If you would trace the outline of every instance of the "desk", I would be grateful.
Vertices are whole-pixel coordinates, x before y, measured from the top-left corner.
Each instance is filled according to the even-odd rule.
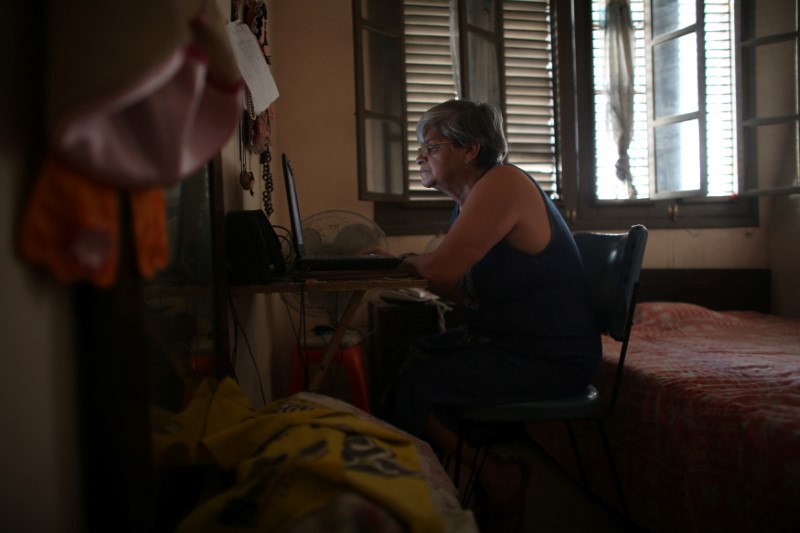
[[[310,381],[310,390],[317,390],[321,385],[331,361],[363,298],[366,291],[405,288],[428,288],[427,280],[398,271],[372,271],[313,272],[298,274],[293,274],[289,277],[278,279],[269,284],[231,287],[232,295],[249,295],[267,293],[336,291],[353,293],[334,332],[323,353],[321,365]]]

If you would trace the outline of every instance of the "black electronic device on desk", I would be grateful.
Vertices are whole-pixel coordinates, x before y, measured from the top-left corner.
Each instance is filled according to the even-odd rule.
[[[225,222],[226,244],[226,254],[228,265],[229,281],[230,285],[257,285],[271,282],[283,275],[286,271],[286,266],[277,234],[263,211],[259,210],[230,211],[226,216]]]

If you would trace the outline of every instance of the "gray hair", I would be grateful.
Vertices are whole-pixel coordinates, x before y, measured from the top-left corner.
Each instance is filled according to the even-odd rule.
[[[480,168],[490,168],[502,163],[507,151],[507,143],[503,129],[503,118],[499,109],[494,105],[487,103],[477,103],[465,100],[449,100],[431,108],[422,115],[416,127],[416,135],[419,142],[423,144],[425,133],[432,128],[438,129],[440,133],[448,139],[460,145],[479,143],[480,149],[476,161]]]

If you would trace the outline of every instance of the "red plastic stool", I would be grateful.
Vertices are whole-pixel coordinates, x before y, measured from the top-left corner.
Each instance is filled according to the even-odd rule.
[[[323,389],[332,390],[337,381],[338,373],[343,367],[346,373],[349,394],[352,404],[366,412],[370,412],[367,387],[363,362],[363,351],[361,345],[361,335],[354,331],[348,331],[343,337],[327,371],[323,385]],[[293,346],[291,357],[288,393],[292,394],[306,389],[305,375],[310,379],[319,367],[324,353],[325,345],[330,336],[316,340],[310,340],[304,348],[298,345]],[[304,365],[307,369],[307,375],[304,371]]]

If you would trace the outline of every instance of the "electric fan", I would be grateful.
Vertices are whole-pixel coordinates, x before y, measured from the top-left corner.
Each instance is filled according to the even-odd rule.
[[[316,255],[335,256],[353,256],[365,249],[375,247],[386,250],[388,246],[385,234],[381,228],[371,220],[356,212],[345,210],[327,210],[309,216],[301,222],[305,244],[305,253],[310,256]],[[344,291],[319,291],[302,294],[306,315],[326,318],[330,326],[336,326],[353,293]],[[301,295],[297,293],[282,293],[285,303],[299,312]]]

